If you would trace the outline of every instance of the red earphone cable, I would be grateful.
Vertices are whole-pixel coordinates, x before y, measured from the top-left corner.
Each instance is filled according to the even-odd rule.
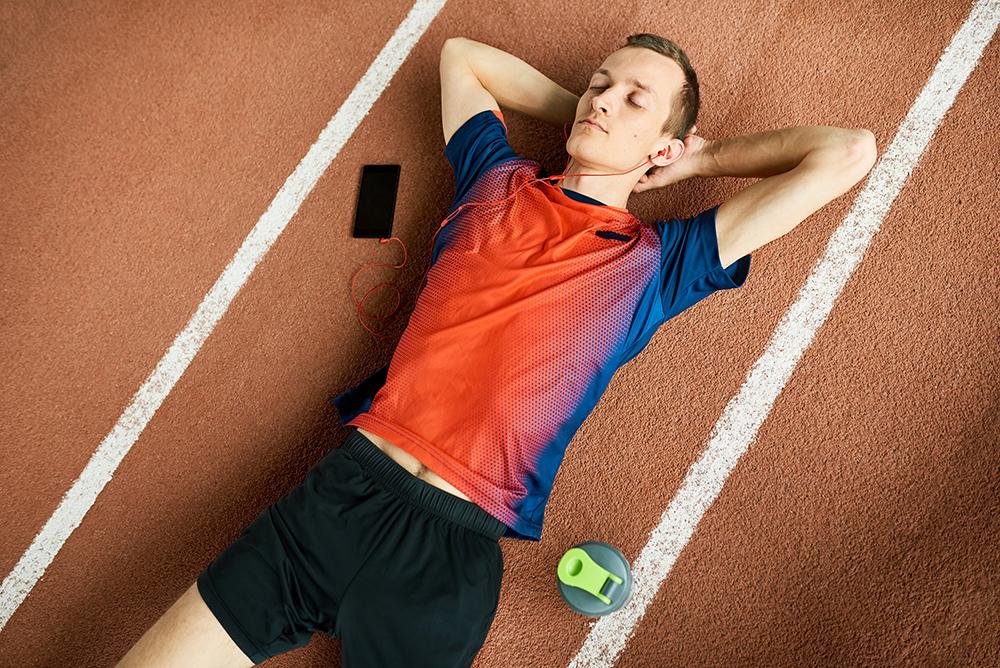
[[[408,263],[405,245],[398,237],[378,238],[380,245],[392,240],[398,241],[403,248],[403,263],[398,265],[392,265],[385,263],[366,263],[356,271],[351,283],[351,294],[356,306],[356,310],[359,314],[365,300],[374,290],[383,285],[388,285],[396,291],[397,302],[392,311],[381,317],[371,315],[365,312],[368,317],[378,320],[384,320],[394,315],[399,307],[401,299],[399,291],[394,284],[387,282],[380,283],[372,287],[359,302],[354,298],[354,286],[359,272],[367,266],[385,266],[398,269],[403,267]],[[628,173],[652,160],[648,158],[629,170],[604,174],[562,174],[541,178],[534,178],[529,180],[512,193],[503,199],[487,202],[467,202],[459,207],[442,221],[432,238],[431,245],[432,250],[438,233],[447,223],[450,219],[466,206],[484,204],[494,204],[503,202],[513,196],[524,187],[536,181],[562,180],[570,176],[584,176],[618,175]],[[359,317],[359,322],[373,335],[384,340],[390,340],[391,338],[374,331]],[[656,156],[664,155],[666,148],[656,153]],[[566,131],[567,122],[564,126],[564,135],[568,140],[568,135]]]

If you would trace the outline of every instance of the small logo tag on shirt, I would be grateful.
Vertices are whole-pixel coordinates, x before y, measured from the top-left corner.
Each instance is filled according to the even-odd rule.
[[[603,238],[623,241],[627,241],[632,240],[630,236],[612,231],[606,230],[599,230],[594,233]]]

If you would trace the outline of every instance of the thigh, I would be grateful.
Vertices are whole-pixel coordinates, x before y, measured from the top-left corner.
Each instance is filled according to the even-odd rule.
[[[319,461],[307,474],[303,482],[266,509],[246,528],[240,537],[212,561],[197,580],[206,603],[235,642],[255,663],[307,644],[315,631],[330,633],[335,626],[343,590],[363,562],[366,550],[374,543],[365,518],[379,512],[378,494],[359,466],[346,451],[336,448]]]
[[[337,630],[342,642],[342,663],[345,668],[367,667],[378,668],[411,667],[456,668],[469,666],[484,643],[497,611],[503,568],[502,552],[498,542],[453,523],[426,510],[400,500],[399,506],[393,509],[394,530],[386,534],[348,589],[342,602]]]
[[[215,558],[197,578],[198,589],[204,601],[236,645],[256,664],[276,655],[307,644],[313,632],[313,626],[299,599],[300,582],[294,568],[289,564],[274,528],[274,506],[263,511],[241,536]]]
[[[244,668],[254,664],[233,640],[202,599],[194,582],[152,626],[117,664],[116,668],[122,668],[157,665],[171,665]]]

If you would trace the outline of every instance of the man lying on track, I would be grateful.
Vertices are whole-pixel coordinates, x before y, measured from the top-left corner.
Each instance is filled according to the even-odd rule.
[[[316,630],[341,638],[344,667],[469,666],[483,644],[498,609],[503,568],[500,537],[538,541],[552,485],[570,439],[598,401],[615,371],[640,352],[663,323],[718,290],[738,288],[748,279],[752,251],[790,232],[805,218],[850,189],[870,171],[877,156],[873,133],[867,130],[819,126],[794,127],[729,139],[706,139],[695,134],[700,97],[697,78],[683,50],[660,36],[639,33],[604,59],[579,98],[512,55],[464,37],[446,40],[440,58],[442,118],[446,156],[455,171],[456,192],[449,216],[436,233],[431,262],[412,315],[389,363],[333,400],[349,431],[345,441],[311,469],[302,483],[266,510],[212,563],[124,657],[120,666],[245,666],[307,644]],[[645,225],[625,208],[631,194],[671,185],[692,177],[760,177],[733,197],[688,218],[668,218]],[[553,123],[569,125],[565,179],[541,178],[541,164],[512,150],[500,105]]]

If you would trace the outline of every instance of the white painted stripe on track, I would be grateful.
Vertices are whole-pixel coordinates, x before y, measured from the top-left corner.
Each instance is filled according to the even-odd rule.
[[[407,57],[444,6],[446,0],[417,0],[407,15],[296,168],[287,179],[187,324],[132,399],[109,434],[104,438],[81,473],[0,587],[0,631],[4,628],[94,503],[124,458],[198,352],[252,272],[285,228],[327,168],[353,134]]]
[[[691,468],[632,567],[633,587],[631,598],[622,608],[592,623],[590,632],[568,666],[611,666],[616,662],[673,566],[742,454],[747,450],[801,358],[861,260],[872,239],[937,128],[993,36],[1000,20],[1000,3],[996,0],[978,1],[941,56],[933,72],[904,119],[893,140],[877,162],[847,216],[833,234],[821,259],[817,262],[795,301],[780,321],[764,352],[751,368],[742,387],[726,406],[710,435],[706,449]]]

